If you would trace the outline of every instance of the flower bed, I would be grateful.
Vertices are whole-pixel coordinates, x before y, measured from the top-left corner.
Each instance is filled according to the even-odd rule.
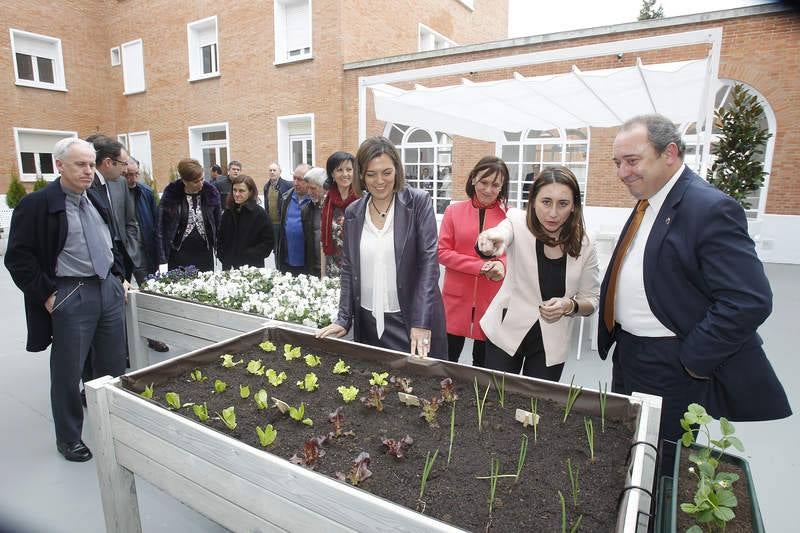
[[[203,461],[186,458],[204,455],[218,467],[241,468],[240,473],[272,495],[268,507],[258,510],[278,517],[281,500],[292,501],[306,509],[303,520],[320,513],[346,527],[359,529],[374,520],[404,530],[448,530],[412,511],[395,510],[344,483],[328,480],[284,460],[293,455],[303,456],[304,443],[314,436],[328,435],[327,415],[344,402],[335,390],[340,385],[353,384],[365,391],[372,369],[411,378],[417,394],[426,399],[436,394],[443,376],[451,376],[461,397],[456,403],[455,435],[451,460],[448,466],[450,408],[440,408],[439,428],[431,428],[419,417],[420,408],[401,406],[394,391],[385,397],[385,411],[378,413],[358,403],[346,404],[344,430],[355,430],[355,437],[340,437],[322,445],[326,453],[315,467],[321,472],[349,474],[352,462],[363,450],[370,454],[373,475],[358,487],[392,498],[409,507],[469,529],[483,529],[488,521],[489,481],[475,478],[489,475],[493,456],[501,461],[492,517],[493,529],[549,530],[560,527],[561,514],[558,490],[565,495],[567,521],[572,524],[583,513],[583,530],[636,531],[637,511],[650,505],[637,491],[623,492],[621,509],[617,510],[618,497],[624,485],[648,485],[653,465],[642,467],[647,450],[638,445],[628,454],[632,430],[637,440],[654,440],[653,422],[659,411],[641,400],[608,394],[605,434],[601,432],[597,393],[584,390],[566,424],[560,422],[568,386],[509,376],[502,386],[506,391],[505,407],[499,406],[496,390],[489,391],[481,431],[477,431],[475,396],[471,379],[478,377],[482,395],[491,383],[489,372],[442,362],[413,360],[395,352],[388,352],[340,341],[319,340],[301,333],[270,329],[264,334],[244,336],[235,342],[191,354],[122,378],[136,392],[155,381],[155,397],[163,403],[170,378],[175,386],[188,386],[179,399],[184,404],[202,399],[194,393],[206,392],[210,399],[203,399],[211,418],[203,423],[186,419],[195,417],[192,406],[180,407],[181,416],[112,394],[125,416],[141,408],[147,432],[112,438],[117,446],[146,446],[153,455],[161,448],[152,442],[180,440],[188,449],[181,453],[181,479],[189,475],[184,464],[199,465]],[[285,340],[321,356],[323,367],[308,367],[303,359],[286,361],[279,355],[270,357],[255,345],[266,336],[281,348]],[[311,426],[292,421],[273,407],[259,411],[252,397],[261,387],[295,407],[303,400]],[[267,449],[283,460],[253,448],[233,446],[229,434],[262,449],[254,427],[249,425],[251,415],[262,431],[269,422],[279,435]],[[287,372],[286,382],[275,389],[265,377],[248,373],[244,366],[258,354],[267,367]],[[542,421],[534,438],[533,429],[512,421],[516,407],[530,408],[530,398],[537,398]],[[415,441],[400,461],[385,454],[381,438],[402,439],[407,432]],[[578,506],[573,503],[565,458],[551,455],[558,449],[566,452],[579,472]],[[440,450],[423,496],[419,498],[420,478],[427,453]],[[592,418],[595,428],[595,462],[590,462],[583,417]],[[309,393],[299,389],[296,383],[316,368],[320,389]],[[213,414],[234,405],[238,426],[231,431]],[[522,434],[527,436],[528,450],[516,484],[507,475],[517,469]],[[223,369],[219,355],[243,353],[244,364]],[[330,372],[342,352],[352,372],[338,377]],[[209,394],[218,378],[229,383],[226,391]],[[118,461],[137,465],[128,452],[116,452]],[[152,455],[141,465],[169,464],[165,459]],[[238,385],[249,385],[251,397],[243,399]],[[596,510],[593,494],[604,500],[605,510]],[[234,490],[235,483],[220,481],[222,490]],[[193,382],[188,375],[198,367],[202,372]],[[622,437],[616,446],[612,433]],[[261,457],[270,467],[257,465]],[[178,496],[194,507],[189,497]],[[297,517],[284,518],[296,523]]]
[[[295,277],[291,274],[262,268],[246,267],[219,272],[199,272],[191,267],[187,269],[178,269],[151,278],[142,286],[143,291],[237,311],[255,314],[277,320],[296,323],[311,327],[323,327],[335,320],[338,311],[339,295],[339,278],[317,278],[312,276],[300,275]]]

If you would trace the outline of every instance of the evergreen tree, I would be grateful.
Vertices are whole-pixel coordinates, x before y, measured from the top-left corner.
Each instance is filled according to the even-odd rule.
[[[16,169],[12,169],[11,174],[11,178],[6,195],[6,203],[8,207],[12,209],[16,207],[20,201],[27,193],[17,174]]]
[[[637,20],[641,21],[643,20],[660,19],[664,17],[663,8],[660,4],[657,8],[654,7],[657,1],[658,0],[643,0],[639,15]]]
[[[746,209],[751,207],[747,197],[762,186],[765,174],[761,158],[766,142],[771,136],[767,129],[759,126],[763,113],[763,109],[756,96],[751,94],[741,85],[737,83],[732,90],[730,104],[715,111],[715,123],[719,131],[719,141],[711,150],[716,159],[707,174],[708,181],[735,199]]]
[[[33,185],[33,190],[34,192],[41,189],[45,188],[47,186],[47,182],[43,177],[42,175],[37,174],[37,177]]]

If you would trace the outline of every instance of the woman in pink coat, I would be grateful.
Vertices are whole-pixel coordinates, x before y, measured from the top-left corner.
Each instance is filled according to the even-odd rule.
[[[483,367],[485,356],[485,336],[479,323],[489,304],[501,286],[505,270],[504,257],[484,259],[478,254],[475,244],[478,234],[485,229],[497,226],[505,217],[509,175],[508,168],[500,158],[488,156],[481,159],[470,173],[466,183],[467,200],[453,203],[447,207],[441,224],[438,248],[439,263],[445,267],[443,294],[448,345],[448,357],[450,361],[458,361],[466,337],[474,339],[473,350],[473,365]]]

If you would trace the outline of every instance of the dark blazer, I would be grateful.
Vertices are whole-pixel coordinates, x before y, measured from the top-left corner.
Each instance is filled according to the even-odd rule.
[[[264,267],[264,260],[272,251],[274,238],[272,224],[264,209],[257,205],[255,198],[252,198],[237,211],[235,207],[227,209],[222,215],[218,237],[218,256],[224,269],[236,268],[244,266]]]
[[[59,178],[43,189],[26,195],[13,211],[8,245],[5,257],[5,264],[15,284],[23,291],[28,332],[26,350],[33,352],[42,351],[50,345],[52,338],[52,324],[50,315],[44,307],[44,302],[56,289],[55,273],[58,256],[65,245],[68,230],[65,203],[66,194],[62,191]],[[107,225],[111,220],[107,205],[102,205],[94,195],[87,195]],[[112,274],[122,277],[125,273],[119,249],[114,248],[114,262],[112,266]]]
[[[647,240],[644,256],[644,284],[648,302],[656,318],[681,340],[680,357],[682,365],[696,375],[710,378],[703,404],[712,415],[742,421],[776,419],[791,415],[791,409],[782,386],[761,347],[762,341],[756,331],[772,311],[772,292],[748,230],[744,210],[731,198],[703,180],[687,167],[665,199]],[[602,320],[610,271],[609,267],[602,284],[599,314],[598,347],[604,360],[615,340],[616,331],[608,333]],[[630,222],[630,217],[621,233],[624,234]]]
[[[407,327],[431,329],[431,357],[447,358],[447,347],[443,301],[439,288],[438,241],[435,217],[430,197],[427,192],[417,189],[406,187],[396,194],[394,210],[394,237],[398,298],[402,316]],[[353,326],[354,338],[357,342],[360,336],[357,310],[360,306],[360,243],[370,194],[366,195],[348,206],[345,211],[344,237],[339,312],[336,323],[349,330]]]
[[[301,207],[301,220],[303,228],[304,240],[305,272],[309,275],[320,277],[321,273],[321,230],[320,226],[321,222],[321,204],[316,203],[312,200]]]
[[[145,268],[149,272],[154,272],[158,266],[158,256],[156,246],[155,230],[157,207],[153,190],[145,184],[137,182],[134,187],[130,192],[134,200],[136,214],[140,232],[143,254],[141,268]]]
[[[134,200],[130,194],[128,188],[125,178],[121,177],[116,181],[107,181],[106,184],[111,195],[112,207],[112,213],[115,223],[116,228],[119,233],[126,253],[134,267],[139,267],[141,264],[140,252],[138,248],[138,243],[140,239],[140,230],[136,216],[136,208]]]
[[[280,205],[282,196],[290,189],[293,187],[292,182],[279,178],[278,177],[277,183],[274,187],[269,179],[268,179],[263,189],[264,207],[267,214],[270,216],[268,198],[268,189],[277,187],[278,195],[278,204]],[[278,217],[280,219],[280,212]]]
[[[178,180],[167,185],[164,189],[159,203],[156,224],[156,242],[159,264],[164,264],[168,262],[175,237],[180,227],[185,227],[188,217],[188,208],[183,181]],[[200,193],[201,209],[205,224],[206,234],[213,250],[216,246],[217,236],[221,215],[220,196],[217,188],[207,182],[204,182]]]
[[[232,184],[228,175],[221,176],[211,183],[217,190],[219,192],[221,201],[220,202],[221,208],[224,209],[227,204],[227,199],[230,194],[232,190]]]
[[[278,203],[279,209],[279,213],[280,225],[278,233],[278,240],[275,244],[275,261],[277,269],[283,271],[287,268],[287,256],[288,252],[286,238],[285,227],[287,211],[292,194],[294,194],[294,187],[290,187],[280,198]],[[304,267],[309,263],[306,260]],[[303,206],[301,205],[301,211]]]

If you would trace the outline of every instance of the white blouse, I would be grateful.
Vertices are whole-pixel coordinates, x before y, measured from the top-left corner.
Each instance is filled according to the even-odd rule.
[[[378,339],[382,336],[384,329],[384,313],[400,312],[397,290],[393,222],[394,201],[386,215],[386,219],[383,229],[378,229],[372,221],[370,214],[366,212],[365,221],[360,242],[360,271],[361,307],[372,311],[376,321]]]

